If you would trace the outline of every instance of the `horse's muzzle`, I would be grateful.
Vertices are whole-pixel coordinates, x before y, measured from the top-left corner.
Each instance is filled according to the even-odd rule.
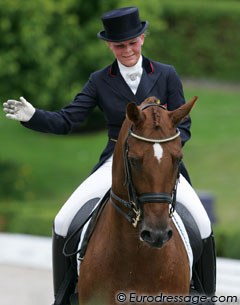
[[[159,230],[161,229],[154,230],[150,228],[145,225],[143,225],[140,232],[140,239],[145,242],[151,247],[156,248],[160,248],[172,237],[173,231],[171,227],[168,227],[168,228],[164,230]]]

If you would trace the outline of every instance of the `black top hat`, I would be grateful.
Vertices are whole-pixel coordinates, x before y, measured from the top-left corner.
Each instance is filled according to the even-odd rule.
[[[142,34],[146,29],[148,25],[148,21],[142,21],[140,20],[138,8],[134,7],[126,7],[124,8],[116,9],[106,13],[102,17],[102,21],[104,28],[104,30],[98,33],[97,36],[102,39],[108,41],[116,42],[128,40],[136,37]]]

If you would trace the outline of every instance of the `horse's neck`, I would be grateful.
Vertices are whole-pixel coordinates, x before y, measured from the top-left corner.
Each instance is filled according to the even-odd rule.
[[[139,238],[138,232],[138,228],[134,228],[132,224],[122,215],[117,211],[115,207],[109,202],[108,209],[109,216],[108,219],[108,228],[111,233],[112,239],[112,243],[114,243],[114,247],[115,251],[118,247],[119,250],[128,248],[127,249],[129,253],[133,253],[139,246],[140,241]],[[129,210],[127,211],[125,212],[129,212]],[[106,222],[106,217],[105,220]]]

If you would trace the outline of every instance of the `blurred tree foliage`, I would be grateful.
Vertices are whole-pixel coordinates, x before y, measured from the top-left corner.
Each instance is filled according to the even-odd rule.
[[[162,18],[165,23],[165,29],[161,35],[164,42],[164,48],[160,47],[160,52],[163,59],[173,63],[181,74],[190,77],[211,79],[233,81],[240,81],[239,71],[240,67],[239,53],[240,37],[239,33],[240,23],[240,2],[232,1],[196,1],[182,0],[181,2],[173,1],[166,2],[163,6],[162,11]]]
[[[29,191],[30,187],[30,183],[33,178],[31,174],[31,168],[26,165],[21,164],[21,166],[18,162],[8,161],[2,161],[0,158],[0,186],[1,184],[0,193],[0,200],[9,200],[13,199],[22,200],[28,199],[32,197],[31,191]]]
[[[141,19],[149,21],[148,37],[144,46],[144,54],[156,60],[174,65],[181,77],[203,77],[239,81],[240,77],[240,66],[238,46],[240,45],[240,36],[238,32],[240,27],[240,1],[224,0],[215,1],[177,0],[153,0],[149,1],[137,0],[38,0],[0,0],[0,98],[2,102],[8,98],[18,98],[22,95],[38,107],[53,110],[69,103],[80,90],[91,72],[101,68],[112,61],[113,57],[110,51],[102,41],[96,38],[96,33],[102,29],[100,17],[105,11],[122,6],[137,5],[140,10]]]
[[[96,0],[92,1],[78,0],[33,0],[0,0],[0,89],[1,99],[11,98],[17,98],[22,95],[39,107],[51,109],[56,109],[70,101],[81,88],[90,73],[95,70],[97,66],[103,64],[101,54],[105,47],[96,37],[96,33],[102,29],[100,18],[103,11],[112,9],[115,5],[116,0],[108,1]]]

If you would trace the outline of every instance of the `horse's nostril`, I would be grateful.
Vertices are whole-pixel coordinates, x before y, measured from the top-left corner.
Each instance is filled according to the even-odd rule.
[[[146,242],[151,242],[152,240],[151,236],[151,232],[147,230],[143,230],[140,235],[142,240]]]

